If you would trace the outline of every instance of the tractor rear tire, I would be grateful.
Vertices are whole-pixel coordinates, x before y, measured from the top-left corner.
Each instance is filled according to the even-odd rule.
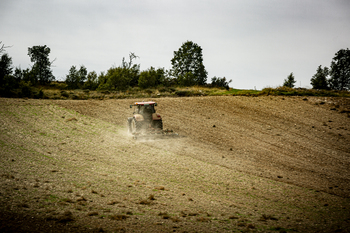
[[[163,125],[162,120],[157,120],[153,121],[153,126],[156,130],[157,129],[163,130]]]
[[[142,125],[143,122],[139,122],[135,120],[137,119],[133,118],[131,121],[131,125],[130,129],[131,127],[131,132],[132,134],[137,133],[139,133],[141,131]]]
[[[134,118],[128,118],[127,122],[128,132],[128,133],[132,133],[132,127],[131,129],[132,119]]]

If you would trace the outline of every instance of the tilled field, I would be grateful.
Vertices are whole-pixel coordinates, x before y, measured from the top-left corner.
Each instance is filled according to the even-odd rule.
[[[0,231],[56,231],[158,232],[230,232],[234,231],[281,232],[295,231],[304,232],[350,232],[350,100],[345,98],[263,97],[232,97],[156,98],[164,126],[179,133],[179,138],[134,141],[126,132],[126,119],[133,114],[128,105],[140,99],[106,100],[34,100],[0,99],[0,144],[1,152],[0,179],[1,183],[0,194],[1,222]]]

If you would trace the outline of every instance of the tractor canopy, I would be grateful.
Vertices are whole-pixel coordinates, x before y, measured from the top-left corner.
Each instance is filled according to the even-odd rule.
[[[132,106],[145,106],[152,105],[157,106],[157,103],[152,101],[148,101],[150,102],[135,102],[134,105],[130,105],[130,108],[132,108]]]

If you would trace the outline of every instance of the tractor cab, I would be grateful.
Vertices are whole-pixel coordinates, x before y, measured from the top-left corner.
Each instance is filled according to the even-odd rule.
[[[135,102],[135,104],[130,106],[131,109],[134,105],[135,106],[134,113],[135,114],[151,113],[152,114],[156,112],[154,106],[157,106],[157,103],[153,102]]]

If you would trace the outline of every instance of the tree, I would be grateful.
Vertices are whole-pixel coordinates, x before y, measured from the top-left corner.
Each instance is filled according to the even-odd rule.
[[[85,81],[87,80],[87,76],[88,72],[86,67],[83,65],[81,65],[79,70],[78,73],[78,86],[81,87],[83,86]]]
[[[87,80],[84,84],[84,89],[95,90],[98,86],[98,77],[96,72],[94,71],[90,72],[89,72],[87,76]]]
[[[147,88],[156,87],[160,85],[162,85],[166,86],[167,85],[166,74],[166,70],[165,72],[164,68],[158,68],[157,71],[154,67],[150,67],[148,70],[144,71],[141,72],[139,78],[138,82],[138,86],[141,88]]]
[[[292,73],[287,77],[288,78],[284,80],[284,82],[283,86],[291,88],[294,88],[294,83],[296,83],[293,73]]]
[[[4,53],[5,53],[7,47],[8,48],[12,46],[5,46],[2,42],[1,40],[0,43],[0,55]]]
[[[347,48],[346,50],[344,49],[339,50],[335,55],[331,63],[330,69],[330,73],[331,79],[330,77],[329,83],[331,88],[337,90],[349,90],[350,88],[350,50]]]
[[[181,46],[178,51],[174,51],[174,56],[171,60],[172,68],[172,72],[175,77],[179,80],[179,85],[205,85],[207,80],[207,72],[203,64],[202,52],[202,48],[198,45],[192,41],[188,41],[184,43]]]
[[[156,71],[153,66],[151,68],[145,71],[142,71],[140,74],[138,82],[138,86],[141,88],[146,88],[155,87],[157,84],[157,76]]]
[[[8,76],[12,74],[12,58],[6,53],[2,55],[0,61],[0,86],[3,86],[7,77]]]
[[[69,71],[69,73],[70,74],[66,75],[66,79],[65,81],[68,86],[69,89],[75,89],[82,88],[84,84],[84,82],[87,78],[87,68],[83,65],[81,65],[79,70],[77,70],[76,66],[72,66]]]
[[[35,81],[35,82],[39,82],[41,84],[45,84],[55,80],[55,78],[52,73],[52,71],[50,68],[53,62],[50,62],[48,57],[50,52],[50,48],[45,45],[43,46],[34,46],[30,48],[28,48],[28,54],[30,57],[31,62],[34,62],[34,64],[31,71],[32,71]]]
[[[133,64],[133,60],[137,58],[137,57],[134,53],[130,53],[129,58],[129,62],[126,62],[124,57],[122,63],[122,65],[118,67],[113,67],[109,69],[104,77],[105,79],[106,77],[106,82],[104,83],[101,82],[98,88],[99,89],[125,90],[130,86],[135,86],[138,84],[140,65]]]
[[[69,89],[74,89],[78,88],[79,79],[78,70],[77,71],[76,66],[72,66],[69,71],[69,73],[70,74],[66,75],[66,79],[65,81]]]
[[[311,84],[313,87],[313,89],[322,89],[326,90],[329,89],[327,77],[329,74],[329,69],[326,67],[322,68],[321,64],[317,69],[317,71],[315,75],[311,78]]]

